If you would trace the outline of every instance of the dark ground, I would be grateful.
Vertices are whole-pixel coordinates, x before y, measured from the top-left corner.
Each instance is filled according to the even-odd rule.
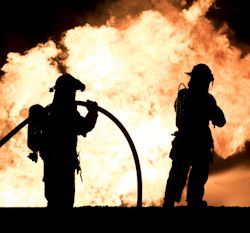
[[[206,232],[211,231],[215,232],[219,229],[232,231],[237,229],[237,232],[248,231],[248,227],[250,216],[250,207],[209,207],[201,209],[192,209],[180,206],[172,209],[164,209],[160,207],[86,207],[76,208],[66,211],[52,211],[45,208],[0,208],[1,228],[8,229],[6,232],[73,232],[135,232],[170,232],[189,231]]]

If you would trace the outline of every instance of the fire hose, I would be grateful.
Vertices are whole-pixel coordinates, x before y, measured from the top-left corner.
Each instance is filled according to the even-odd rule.
[[[112,120],[118,127],[122,132],[126,138],[131,149],[135,164],[137,177],[137,207],[141,207],[142,205],[142,180],[140,164],[137,152],[134,144],[128,132],[121,122],[112,114],[103,108],[99,106],[98,107],[98,111],[102,113]],[[18,132],[26,125],[29,123],[29,118],[27,118],[19,124],[11,131],[4,137],[0,140],[0,147],[1,147],[11,138]],[[78,105],[85,106],[86,108],[86,102],[82,101],[76,101],[77,106]]]

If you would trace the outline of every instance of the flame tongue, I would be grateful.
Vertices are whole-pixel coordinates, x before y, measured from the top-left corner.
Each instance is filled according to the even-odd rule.
[[[51,102],[52,97],[48,90],[54,83],[56,78],[60,75],[56,61],[60,60],[60,65],[67,67],[67,71],[86,84],[86,92],[78,94],[77,99],[81,100],[92,99],[115,115],[124,125],[130,134],[135,144],[141,164],[143,183],[143,205],[161,205],[170,164],[168,157],[172,139],[171,133],[175,131],[175,115],[173,105],[180,82],[187,83],[188,79],[184,73],[200,62],[208,64],[214,74],[215,82],[211,92],[216,98],[218,104],[224,110],[228,123],[223,129],[213,129],[216,151],[224,158],[236,152],[249,139],[250,123],[248,118],[250,106],[247,101],[250,84],[250,56],[241,57],[240,51],[231,45],[223,31],[216,31],[204,15],[212,1],[198,1],[190,9],[181,11],[168,3],[172,13],[165,16],[161,7],[157,4],[158,10],[146,10],[138,17],[124,20],[116,27],[115,19],[100,27],[83,26],[68,30],[62,38],[61,42],[67,49],[67,54],[57,48],[53,41],[38,45],[24,54],[8,53],[8,62],[1,68],[5,73],[1,80],[1,107],[0,116],[2,137],[27,116],[27,109],[32,105],[38,103],[44,106]],[[83,184],[77,177],[76,190],[76,206],[89,205],[131,206],[136,205],[136,173],[133,159],[130,149],[123,136],[112,122],[100,115],[96,128],[84,139],[79,138],[78,149],[80,153],[83,172]],[[35,164],[26,157],[29,152],[26,145],[26,130],[21,131],[1,149],[1,159],[0,206],[44,206],[42,175],[42,160]],[[84,108],[78,110],[84,115]],[[126,23],[126,27],[122,27],[121,23]]]

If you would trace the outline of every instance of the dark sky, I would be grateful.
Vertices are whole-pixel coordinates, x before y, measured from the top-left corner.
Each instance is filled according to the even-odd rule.
[[[6,56],[8,52],[22,52],[34,46],[40,42],[45,42],[51,36],[56,37],[62,32],[76,26],[82,25],[87,22],[91,24],[97,24],[101,22],[100,17],[104,23],[109,16],[109,12],[107,10],[111,4],[119,0],[73,0],[69,1],[57,0],[29,1],[31,0],[10,0],[1,6],[0,23],[1,32],[0,33],[0,68],[5,62]],[[234,32],[229,37],[236,43],[250,44],[250,33],[249,26],[245,24],[250,21],[249,10],[248,6],[249,4],[247,0],[217,0],[215,9],[211,9],[206,16],[213,21],[217,27],[221,26],[223,22],[227,22],[230,27]],[[95,15],[100,21],[94,21]],[[192,0],[187,1],[191,4]]]

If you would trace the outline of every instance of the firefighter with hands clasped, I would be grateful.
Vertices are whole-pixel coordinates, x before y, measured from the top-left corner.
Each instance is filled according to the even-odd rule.
[[[201,63],[194,66],[191,72],[185,73],[190,76],[190,78],[187,89],[186,87],[178,90],[178,94],[174,106],[176,113],[176,125],[178,129],[174,134],[174,139],[172,142],[172,146],[169,157],[172,159],[172,165],[169,174],[166,186],[163,207],[174,207],[175,202],[180,202],[183,190],[187,181],[187,192],[186,199],[188,207],[207,207],[207,202],[203,198],[205,190],[205,185],[208,179],[209,169],[209,165],[213,159],[213,151],[214,147],[213,140],[209,125],[210,121],[214,126],[223,127],[226,122],[223,111],[218,106],[214,97],[209,92],[210,83],[213,83],[214,79],[213,75],[210,69],[206,64]]]

